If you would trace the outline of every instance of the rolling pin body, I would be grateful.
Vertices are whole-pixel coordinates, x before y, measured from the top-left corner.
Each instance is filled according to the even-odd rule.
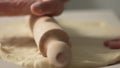
[[[70,63],[71,57],[71,50],[70,45],[72,44],[70,44],[68,35],[63,30],[53,18],[49,17],[42,17],[36,21],[33,26],[33,35],[38,48],[39,48],[40,51],[43,56],[47,57],[50,63],[58,67],[63,67]]]

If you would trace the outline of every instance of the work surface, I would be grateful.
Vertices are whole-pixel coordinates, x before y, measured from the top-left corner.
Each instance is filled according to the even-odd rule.
[[[104,40],[120,37],[120,25],[119,21],[112,11],[93,11],[85,12],[81,11],[75,12],[77,11],[72,11],[70,12],[65,12],[64,14],[59,17],[57,17],[57,19],[61,25],[69,35],[72,43],[72,48],[73,58],[71,64],[69,68],[92,68],[109,65],[109,64],[113,64],[119,61],[120,61],[120,49],[116,50],[114,50],[104,47],[103,44]],[[37,48],[32,37],[32,35],[29,28],[28,20],[28,16],[24,17],[19,17],[7,18],[9,17],[0,18],[0,44],[1,42],[0,49],[0,59],[17,64],[18,65],[31,68],[50,68],[46,58],[42,57],[37,51]]]

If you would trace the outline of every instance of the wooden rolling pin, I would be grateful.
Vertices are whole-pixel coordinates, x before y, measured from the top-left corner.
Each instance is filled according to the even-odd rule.
[[[57,67],[64,67],[68,65],[70,63],[71,59],[71,45],[69,41],[69,37],[68,36],[58,24],[52,17],[43,16],[45,17],[41,17],[35,21],[34,22],[36,23],[32,24],[32,28],[34,39],[40,51],[43,56],[48,58],[49,63]]]

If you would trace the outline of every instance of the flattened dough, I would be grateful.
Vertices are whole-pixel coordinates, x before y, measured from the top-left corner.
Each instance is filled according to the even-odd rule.
[[[97,21],[99,22],[89,22],[71,21],[68,20],[64,21],[59,21],[62,23],[60,23],[66,31],[70,36],[72,43],[73,47],[72,45],[73,58],[71,64],[69,68],[94,68],[98,66],[103,66],[115,63],[119,61],[120,61],[120,50],[112,50],[103,46],[103,41],[107,39],[117,38],[120,37],[120,25],[112,24],[105,22]],[[0,22],[0,59],[17,64],[21,66],[27,67],[30,68],[54,68],[52,67],[51,67],[47,60],[48,59],[44,57],[39,53],[35,43],[34,42],[32,35],[29,28],[28,20],[29,19],[24,17],[19,19],[13,18],[13,21],[10,22],[5,20]],[[74,22],[77,22],[75,25]],[[10,20],[12,20],[11,18]]]

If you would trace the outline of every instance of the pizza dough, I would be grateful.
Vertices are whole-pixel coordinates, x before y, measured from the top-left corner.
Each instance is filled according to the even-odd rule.
[[[65,20],[61,20],[60,23],[61,21],[60,25],[62,25],[65,30],[70,36],[72,44],[72,48],[73,58],[69,68],[93,68],[101,66],[103,66],[115,63],[119,61],[120,61],[120,49],[114,50],[107,48],[103,46],[103,41],[107,39],[117,38],[120,37],[120,24],[114,24],[106,22],[97,21],[96,23],[95,21],[89,22],[73,21]],[[13,20],[10,24],[9,21],[6,21],[6,23],[0,22],[0,59],[17,64],[18,65],[30,68],[54,68],[54,67],[50,65],[47,59],[40,54],[36,45],[33,39],[31,31],[30,32],[28,21],[25,21],[29,19],[22,19],[21,21],[17,21],[20,19],[16,19],[16,21]]]

